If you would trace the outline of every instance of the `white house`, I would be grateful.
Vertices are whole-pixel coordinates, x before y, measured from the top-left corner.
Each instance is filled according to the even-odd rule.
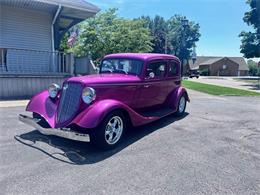
[[[71,75],[71,66],[72,60],[70,56],[58,51],[61,38],[74,25],[86,19],[95,15],[99,10],[97,7],[83,0],[0,0],[0,99],[8,99],[29,96],[38,91],[44,88],[52,81],[62,81],[67,76]],[[37,86],[32,84],[38,82]]]

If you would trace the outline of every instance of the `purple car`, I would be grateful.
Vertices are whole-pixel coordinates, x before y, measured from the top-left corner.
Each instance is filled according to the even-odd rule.
[[[179,116],[183,115],[186,107],[186,103],[189,99],[187,92],[181,85],[180,66],[180,62],[178,58],[172,55],[156,54],[126,53],[120,54],[113,54],[105,56],[101,62],[99,74],[70,78],[64,81],[62,87],[56,84],[52,84],[49,89],[41,92],[33,97],[27,106],[26,110],[33,113],[33,117],[22,115],[18,116],[21,121],[32,126],[44,134],[49,135],[54,135],[65,138],[79,141],[90,142],[103,149],[110,149],[115,147],[122,139],[127,127],[143,125],[159,119],[163,117],[174,113]]]

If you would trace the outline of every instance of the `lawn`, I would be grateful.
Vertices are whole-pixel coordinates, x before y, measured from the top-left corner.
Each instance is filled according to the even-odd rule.
[[[260,96],[260,93],[250,91],[246,90],[239,89],[227,87],[225,87],[214,85],[201,83],[190,81],[184,80],[183,82],[182,80],[182,85],[186,88],[202,92],[214,95],[231,96]]]

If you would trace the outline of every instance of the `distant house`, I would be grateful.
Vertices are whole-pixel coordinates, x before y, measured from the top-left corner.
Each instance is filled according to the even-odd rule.
[[[86,19],[95,15],[100,9],[84,0],[0,0],[0,92],[0,99],[29,96],[43,88],[50,82],[59,80],[63,80],[66,76],[70,76],[72,72],[72,67],[73,59],[69,54],[65,54],[59,51],[60,42],[65,33],[72,27],[78,23]],[[6,86],[16,86],[14,92],[7,91]],[[25,90],[17,89],[17,87]]]
[[[191,70],[195,69],[199,69],[203,74],[211,76],[247,76],[248,74],[248,66],[244,58],[242,57],[224,57],[204,56],[198,56],[194,64],[192,60],[189,61],[189,65]]]

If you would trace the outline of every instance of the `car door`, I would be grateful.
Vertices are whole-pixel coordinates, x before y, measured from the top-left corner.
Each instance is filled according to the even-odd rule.
[[[140,88],[140,93],[138,102],[139,108],[152,108],[160,105],[163,104],[166,99],[168,90],[168,86],[166,81],[165,83],[165,79],[167,67],[167,61],[163,60],[156,60],[147,63],[145,71],[145,79],[143,83]]]
[[[168,63],[167,80],[166,78],[168,85],[168,93],[171,94],[171,92],[175,90],[178,85],[180,85],[181,81],[180,74],[180,67],[179,63],[173,60],[170,60]]]

